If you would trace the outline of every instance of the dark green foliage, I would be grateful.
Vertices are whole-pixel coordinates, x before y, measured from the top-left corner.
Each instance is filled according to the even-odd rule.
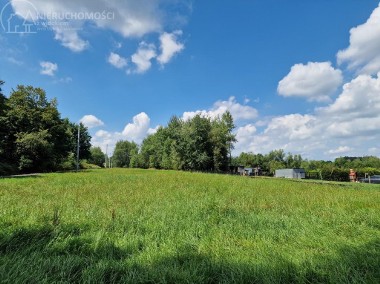
[[[138,165],[137,161],[136,160],[136,156],[138,153],[138,146],[135,142],[123,141],[118,141],[116,144],[114,152],[112,158],[112,162],[114,167],[137,167]]]
[[[4,175],[9,173],[13,171],[12,167],[7,163],[6,162],[6,147],[8,136],[7,138],[8,129],[8,125],[6,119],[6,111],[7,107],[6,102],[7,102],[7,98],[3,95],[1,87],[4,83],[4,81],[0,80],[0,175]]]
[[[366,157],[343,157],[337,158],[334,162],[328,161],[302,161],[302,167],[307,171],[310,178],[319,178],[324,180],[337,181],[349,181],[349,172],[352,168],[357,174],[357,178],[364,178],[366,174],[370,175],[375,175],[380,174],[380,158],[372,156],[368,156]]]
[[[61,169],[66,169],[71,162],[72,157],[71,153],[76,153],[76,132],[77,126],[66,119],[61,118],[57,108],[57,101],[54,99],[48,100],[44,90],[30,86],[25,86],[19,85],[17,89],[12,91],[8,99],[1,94],[0,99],[0,175],[22,172],[26,172],[53,171]],[[81,158],[85,159],[90,157],[90,137],[85,127],[81,124]]]
[[[102,151],[100,147],[91,147],[90,150],[91,155],[89,159],[88,160],[89,163],[94,164],[100,167],[104,167],[105,161],[105,155]]]
[[[80,147],[79,158],[82,159],[88,159],[92,156],[90,151],[91,147],[91,136],[89,135],[87,127],[85,127],[81,122],[79,125],[74,123],[69,122],[68,128],[70,133],[70,140],[71,152],[74,153],[75,160],[77,158],[77,154],[78,134],[78,127],[80,128],[80,132],[79,141]]]
[[[38,132],[24,133],[21,132],[16,134],[16,152],[19,158],[19,170],[23,172],[36,172],[43,171],[47,169],[54,169],[54,161],[50,158],[53,154],[53,150],[54,146],[49,140],[51,140],[51,136],[46,129]]]
[[[233,148],[233,144],[236,140],[232,132],[234,125],[231,113],[227,112],[220,117],[212,119],[198,115],[186,121],[174,116],[170,120],[167,127],[160,127],[155,134],[151,135],[144,140],[141,149],[140,157],[141,161],[141,166],[145,168],[171,169],[180,170],[224,172],[228,170],[228,166],[230,162],[230,153]]]
[[[301,155],[294,155],[290,153],[286,154],[281,149],[272,151],[266,155],[250,153],[242,153],[234,159],[233,165],[242,165],[248,167],[260,167],[263,173],[269,175],[273,175],[276,169],[285,168],[305,168],[308,178],[315,179],[321,179],[329,181],[349,181],[349,173],[350,169],[354,169],[357,173],[358,178],[363,177],[367,174],[372,175],[380,174],[380,158],[372,156],[364,157],[343,157],[337,158],[334,162],[318,160],[303,160]]]
[[[274,150],[265,155],[259,154],[255,154],[251,152],[247,153],[243,152],[236,158],[234,163],[237,165],[240,165],[248,167],[260,167],[263,173],[269,175],[273,175],[276,169],[287,168],[294,168],[299,167],[298,164],[300,164],[302,160],[302,156],[298,155],[293,156],[290,152],[287,156],[282,149]]]

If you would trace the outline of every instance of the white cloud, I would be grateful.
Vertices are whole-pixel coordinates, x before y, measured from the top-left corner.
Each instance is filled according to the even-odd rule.
[[[339,146],[338,148],[329,150],[328,153],[329,154],[343,154],[348,152],[352,150],[353,149],[347,146]]]
[[[236,101],[235,97],[231,96],[227,101],[219,101],[215,102],[212,108],[208,110],[201,110],[186,112],[184,112],[183,117],[184,120],[188,120],[198,114],[212,118],[217,118],[215,117],[220,116],[227,111],[229,111],[233,117],[235,121],[250,120],[255,119],[258,115],[258,111],[254,108],[250,106],[241,104]]]
[[[119,69],[120,69],[124,68],[127,64],[127,59],[122,57],[118,54],[111,52],[108,58],[108,62],[115,67]]]
[[[150,128],[150,118],[145,112],[141,112],[133,117],[133,122],[126,124],[122,132],[110,132],[103,129],[97,131],[92,137],[91,143],[95,146],[100,147],[105,154],[107,149],[109,155],[112,155],[116,144],[118,141],[123,140],[133,141],[137,143],[141,143],[143,139],[150,135],[155,133],[159,129],[159,125],[154,128]],[[95,118],[87,118],[87,120],[91,122]]]
[[[40,74],[51,76],[52,76],[56,75],[54,74],[58,69],[58,65],[55,63],[54,63],[47,61],[41,61],[40,63],[41,71],[40,69]]]
[[[158,125],[154,128],[149,128],[147,132],[148,135],[151,135],[156,133],[161,126],[162,125]]]
[[[92,145],[96,147],[100,147],[104,153],[108,154],[111,157],[116,144],[116,142],[122,139],[119,133],[113,133],[103,130],[99,130],[92,136],[91,143]]]
[[[317,101],[321,102],[330,100],[330,97],[342,83],[343,79],[342,72],[339,70],[332,67],[330,62],[310,62],[305,65],[301,64],[296,64],[291,67],[291,72],[278,83],[278,93],[285,97],[292,97],[292,96],[305,98],[310,101]]]
[[[285,96],[293,96],[304,97],[311,101],[329,101],[329,105],[317,108],[310,114],[292,114],[271,118],[269,122],[260,126],[266,127],[261,131],[243,136],[243,141],[248,141],[246,151],[253,151],[257,153],[265,153],[271,150],[280,148],[295,153],[299,153],[306,157],[316,159],[332,159],[341,154],[355,156],[369,155],[378,152],[378,148],[374,147],[380,140],[380,72],[380,39],[380,5],[374,11],[366,23],[350,30],[350,44],[348,48],[337,53],[338,64],[346,63],[349,69],[360,75],[343,85],[342,91],[335,100],[331,102],[331,97],[342,82],[342,75],[341,71],[332,67],[330,62],[299,64],[294,65],[289,74],[278,84],[278,94]]]
[[[237,137],[241,139],[237,144],[234,154],[239,154],[239,151],[252,151],[256,153],[266,153],[272,150],[281,148],[292,153],[298,153],[308,158],[319,159],[333,159],[339,154],[358,156],[373,154],[377,152],[373,147],[380,139],[380,73],[378,76],[360,75],[343,86],[343,90],[336,100],[325,107],[316,108],[313,114],[290,114],[271,118],[268,123],[261,125],[265,127],[263,131],[249,132],[242,127],[237,129]]]
[[[349,69],[354,70],[359,74],[375,74],[380,71],[380,52],[379,54],[380,46],[380,4],[372,13],[367,22],[351,29],[350,32],[350,45],[344,50],[339,51],[337,55],[338,63],[347,63]]]
[[[172,58],[176,54],[180,52],[184,49],[184,44],[177,41],[177,37],[181,35],[182,35],[182,31],[178,30],[171,33],[163,33],[160,37],[160,45],[161,53],[157,58],[158,62],[162,65],[167,64]]]
[[[126,140],[133,141],[139,143],[147,136],[149,129],[150,123],[150,119],[148,115],[144,112],[141,112],[133,117],[133,123],[129,123],[127,124],[122,132],[122,135],[128,139]]]
[[[380,114],[380,72],[377,77],[378,78],[367,75],[361,75],[344,85],[343,91],[336,101],[329,106],[317,109],[318,116],[329,118],[330,123],[326,127],[327,132],[331,133],[332,136],[352,136],[376,134],[379,132]]]
[[[80,37],[79,32],[84,28],[86,23],[91,23],[93,27],[111,30],[120,34],[126,38],[140,37],[153,32],[161,32],[163,28],[165,18],[169,16],[160,8],[163,1],[139,0],[127,0],[123,1],[115,0],[86,0],[79,3],[75,0],[52,0],[48,1],[42,0],[33,0],[32,4],[40,15],[59,15],[63,17],[69,15],[71,16],[61,22],[66,22],[70,25],[55,25],[51,26],[55,34],[55,39],[61,42],[63,46],[68,48],[75,52],[80,52],[89,47],[88,41],[84,40]],[[27,16],[31,5],[26,5],[27,1],[23,1],[11,0],[12,7],[18,15],[30,21]],[[179,5],[176,1],[173,5]]]
[[[237,128],[236,133],[235,131],[237,141],[234,146],[235,147],[235,151],[240,152],[247,152],[247,148],[248,150],[250,148],[250,144],[253,142],[253,138],[257,131],[256,127],[252,124],[247,124],[247,125],[240,127]]]
[[[25,63],[24,62],[13,57],[7,57],[7,60],[11,63],[16,65],[21,66]]]
[[[80,120],[81,123],[90,129],[96,127],[102,126],[104,125],[103,121],[102,121],[95,116],[93,115],[84,115]]]
[[[187,112],[182,115],[184,119],[192,118],[196,113],[214,118],[228,109],[233,115],[235,120],[241,121],[235,131],[237,141],[233,154],[237,155],[241,152],[267,153],[272,150],[280,148],[295,154],[301,154],[304,158],[315,159],[333,159],[341,154],[353,156],[369,155],[378,153],[378,148],[374,147],[380,140],[380,77],[361,75],[344,85],[343,90],[336,100],[325,107],[316,109],[311,114],[291,114],[280,116],[263,118],[255,123],[257,116],[257,111],[249,106],[239,104],[233,96],[226,101],[216,101],[209,110]],[[103,152],[107,144],[110,153],[118,140],[127,140],[139,143],[148,135],[156,132],[160,126],[154,128],[150,127],[150,118],[146,113],[142,112],[133,117],[133,121],[127,124],[122,132],[116,132],[98,131],[93,138],[94,145],[102,145]]]
[[[368,153],[371,155],[378,156],[380,156],[380,148],[374,147],[372,147],[368,149]]]
[[[155,49],[155,46],[152,44],[148,44],[144,42],[141,42],[138,49],[135,54],[132,55],[131,60],[136,66],[136,69],[132,69],[128,70],[128,73],[136,73],[140,74],[144,73],[150,69],[152,64],[151,61],[153,59],[157,56]]]
[[[302,140],[310,137],[314,134],[315,128],[315,123],[316,119],[314,116],[310,115],[292,114],[273,118],[263,133],[270,133],[275,135],[278,137],[285,137],[290,140]]]
[[[64,78],[60,78],[54,81],[54,83],[61,83],[66,84],[71,82],[74,80],[70,77],[62,77]]]
[[[259,132],[252,132],[244,131],[244,128],[239,128],[237,132],[237,138],[238,140],[243,138],[243,140],[238,142],[234,154],[237,155],[241,151],[248,152],[261,153],[265,154],[275,149],[281,149],[308,157],[313,156],[314,152],[324,147],[320,143],[320,136],[316,137],[315,135],[319,134],[319,128],[317,124],[317,118],[312,115],[291,114],[289,115],[281,116],[272,118],[265,129]]]
[[[63,29],[58,26],[56,27],[52,27],[55,32],[55,39],[61,42],[62,45],[67,48],[74,52],[80,52],[88,48],[89,44],[89,42],[84,40],[79,37],[78,33],[74,30],[69,30]]]

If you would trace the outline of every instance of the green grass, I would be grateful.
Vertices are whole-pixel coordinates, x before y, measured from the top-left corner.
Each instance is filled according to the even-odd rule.
[[[296,182],[291,180],[250,178],[234,176],[169,171],[113,169],[109,170],[93,170],[79,173],[45,174],[33,177],[0,179],[0,283],[179,283],[380,283],[380,186],[359,184]]]

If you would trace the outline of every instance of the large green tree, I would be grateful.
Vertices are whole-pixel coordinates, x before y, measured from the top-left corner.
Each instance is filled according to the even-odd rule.
[[[44,89],[19,85],[17,89],[12,91],[9,97],[5,102],[3,121],[7,127],[6,131],[5,140],[2,145],[4,161],[9,165],[13,165],[18,168],[21,172],[44,171],[50,171],[59,169],[64,161],[69,157],[70,153],[75,153],[76,139],[76,132],[77,126],[66,119],[62,119],[57,108],[57,101],[54,99],[49,100],[46,95]],[[90,139],[86,128],[81,124],[81,149],[83,158],[89,157]]]
[[[4,85],[4,81],[0,80],[0,175],[9,174],[12,170],[12,166],[8,163],[7,158],[7,151],[8,131],[9,131],[7,122],[6,117],[7,103],[7,99],[3,93],[2,88],[3,83]]]
[[[105,153],[103,153],[100,147],[91,147],[90,150],[91,155],[89,159],[88,160],[89,163],[94,164],[101,167],[104,167],[105,161]]]
[[[79,159],[89,159],[91,156],[91,137],[88,131],[88,128],[81,123],[77,124],[73,123],[69,123],[68,130],[70,133],[70,140],[71,150],[76,160],[77,156],[78,134],[78,127],[80,131],[79,134]]]
[[[18,164],[19,168],[22,172],[33,172],[42,170],[55,169],[54,160],[51,158],[54,154],[54,145],[51,141],[51,136],[48,132],[48,130],[44,130],[37,132],[23,133],[21,132],[16,134],[17,137],[16,142],[16,152],[19,158]]]
[[[235,127],[233,121],[232,115],[228,111],[223,114],[221,118],[218,118],[213,121],[212,122],[211,139],[213,150],[213,166],[214,171],[220,172],[227,171],[228,167],[231,163],[231,152],[233,148],[233,144],[236,140],[235,136],[232,132]]]
[[[133,161],[133,165],[131,166],[135,166],[135,160],[134,156],[137,155],[138,151],[138,146],[135,142],[123,141],[118,141],[116,144],[112,159],[113,166],[118,167],[130,167],[131,165],[131,161]]]
[[[214,119],[200,115],[196,115],[192,118],[185,121],[175,116],[171,118],[166,127],[160,127],[156,133],[147,137],[142,143],[140,155],[141,166],[146,167],[169,169],[208,171],[217,171],[219,172],[228,170],[230,152],[235,141],[235,137],[232,133],[234,126],[232,116],[227,112],[221,117]]]

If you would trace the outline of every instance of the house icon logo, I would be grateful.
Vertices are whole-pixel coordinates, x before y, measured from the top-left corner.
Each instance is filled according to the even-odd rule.
[[[38,22],[38,11],[34,5],[30,2],[26,0],[14,0],[16,1],[8,2],[2,9],[0,15],[1,26],[4,32],[14,34],[36,33],[36,27],[39,23]]]

